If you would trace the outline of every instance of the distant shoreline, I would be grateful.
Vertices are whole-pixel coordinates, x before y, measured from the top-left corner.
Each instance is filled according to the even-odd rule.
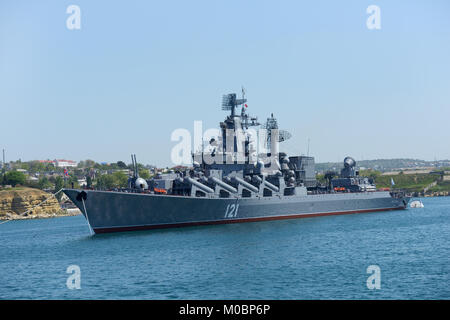
[[[81,211],[78,209],[62,209],[61,211],[65,213],[53,213],[43,214],[45,213],[35,215],[33,214],[27,215],[25,216],[17,214],[8,214],[4,216],[0,216],[0,221],[11,220],[28,220],[41,219],[45,219],[63,217],[74,216],[81,215]]]
[[[416,197],[419,197],[423,198],[438,197],[446,197],[450,196],[450,193],[447,192],[447,194],[427,194],[419,196]]]

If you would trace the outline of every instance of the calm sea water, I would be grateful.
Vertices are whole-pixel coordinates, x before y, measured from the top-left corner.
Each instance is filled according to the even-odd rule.
[[[450,299],[450,197],[422,199],[426,208],[392,212],[384,212],[278,221],[111,234],[90,236],[88,227],[83,216],[23,221],[13,221],[0,225],[0,299],[398,299]],[[66,287],[68,265],[79,265],[81,272],[81,290],[71,290]],[[366,272],[369,265],[378,265],[381,271],[381,290],[369,290],[365,282],[369,276]]]

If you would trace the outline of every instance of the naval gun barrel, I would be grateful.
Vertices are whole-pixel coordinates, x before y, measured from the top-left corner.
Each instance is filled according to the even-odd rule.
[[[224,189],[232,193],[237,193],[237,190],[233,187],[229,185],[221,180],[215,177],[211,177],[210,179],[215,183]]]
[[[279,188],[271,183],[265,180],[264,181],[264,185],[268,188],[275,192],[279,192]]]
[[[189,177],[186,177],[186,180],[193,185],[194,185],[206,193],[214,193],[214,190],[203,184]]]
[[[258,193],[258,188],[249,183],[238,177],[234,177],[235,180],[240,184],[246,188],[256,193]]]

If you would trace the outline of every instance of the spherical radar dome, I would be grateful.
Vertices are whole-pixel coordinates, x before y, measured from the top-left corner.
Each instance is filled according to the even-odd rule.
[[[346,157],[344,160],[344,166],[348,168],[349,167],[354,167],[356,165],[356,161],[351,157]]]

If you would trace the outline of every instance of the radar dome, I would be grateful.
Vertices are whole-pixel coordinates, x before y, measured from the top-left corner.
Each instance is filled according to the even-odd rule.
[[[344,166],[347,168],[354,167],[356,165],[356,161],[351,157],[346,157],[344,160]]]

